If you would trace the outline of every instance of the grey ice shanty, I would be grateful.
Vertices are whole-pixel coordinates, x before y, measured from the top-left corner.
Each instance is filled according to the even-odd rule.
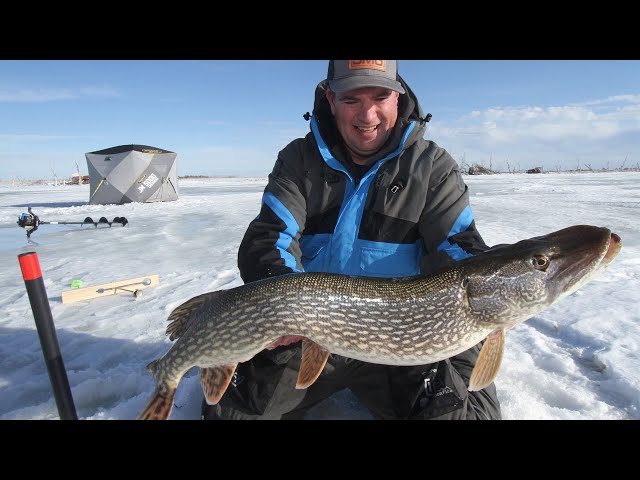
[[[177,153],[151,146],[130,144],[118,146],[85,154],[90,178],[90,195],[89,204],[120,204],[134,202],[150,202],[173,201],[178,199],[178,188],[176,162]]]

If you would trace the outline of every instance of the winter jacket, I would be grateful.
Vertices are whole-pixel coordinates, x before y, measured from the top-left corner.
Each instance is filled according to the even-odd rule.
[[[399,78],[407,93],[399,97],[398,120],[386,144],[370,162],[371,167],[361,178],[342,143],[326,97],[326,82],[317,85],[310,134],[291,142],[280,152],[263,194],[260,213],[250,224],[239,247],[238,264],[242,278],[246,282],[290,272],[319,271],[378,277],[410,276],[430,273],[451,262],[462,259],[487,248],[475,227],[474,217],[469,204],[469,194],[456,162],[444,149],[423,138],[427,122],[416,97],[404,80]]]
[[[488,248],[477,231],[469,201],[469,193],[456,163],[446,151],[424,137],[427,120],[414,94],[403,79],[399,78],[407,93],[399,97],[397,122],[386,144],[370,162],[370,168],[363,172],[351,160],[342,142],[325,95],[327,85],[323,81],[317,86],[310,133],[289,143],[279,154],[265,189],[259,214],[249,225],[238,251],[238,267],[245,283],[280,274],[305,271],[322,271],[364,276],[391,277],[427,274]],[[500,419],[500,408],[494,384],[478,392],[467,392],[467,386],[482,343],[454,357],[428,365],[408,367],[374,366],[377,373],[388,370],[390,398],[376,398],[377,403],[394,412],[394,418],[454,419],[475,418]],[[288,368],[296,378],[301,353],[299,344],[279,348],[286,358],[276,361],[270,357],[275,353],[267,350],[239,367],[239,372],[247,372],[245,382],[222,399],[223,409],[206,406],[202,418],[279,418],[292,408],[291,399],[273,398],[274,391],[299,392],[294,389],[276,389],[288,377],[281,373]],[[332,361],[341,361],[337,355]]]

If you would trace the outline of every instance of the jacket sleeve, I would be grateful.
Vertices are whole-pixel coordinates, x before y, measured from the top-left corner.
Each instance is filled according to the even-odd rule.
[[[419,231],[425,243],[426,254],[421,263],[422,273],[428,274],[453,263],[483,251],[489,248],[485,243],[475,225],[475,219],[469,201],[469,191],[463,179],[457,163],[444,149],[437,147],[432,141],[424,153],[431,158],[432,169],[429,180],[426,203],[420,219]]]
[[[302,271],[299,238],[305,226],[306,216],[306,201],[302,190],[303,168],[303,146],[301,139],[292,142],[280,152],[263,193],[260,213],[249,225],[241,242],[238,253],[238,265],[242,279],[247,283],[271,276]]]

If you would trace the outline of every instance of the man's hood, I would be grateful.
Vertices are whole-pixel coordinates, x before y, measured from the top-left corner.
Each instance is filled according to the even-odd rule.
[[[388,141],[373,161],[383,156],[396,148],[409,122],[417,122],[417,125],[405,143],[405,148],[415,142],[417,138],[423,137],[427,121],[424,113],[414,93],[399,74],[398,79],[407,93],[400,95],[398,105],[398,119],[393,132]],[[328,86],[327,81],[323,80],[316,87],[313,113],[323,139],[325,143],[340,161],[344,161],[344,151],[340,148],[335,148],[338,143],[340,136],[326,96]]]

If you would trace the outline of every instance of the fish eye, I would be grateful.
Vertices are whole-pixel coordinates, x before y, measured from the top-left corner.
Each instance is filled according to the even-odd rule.
[[[535,255],[532,259],[533,266],[537,269],[542,271],[546,270],[549,265],[549,259],[547,256],[541,255]]]

